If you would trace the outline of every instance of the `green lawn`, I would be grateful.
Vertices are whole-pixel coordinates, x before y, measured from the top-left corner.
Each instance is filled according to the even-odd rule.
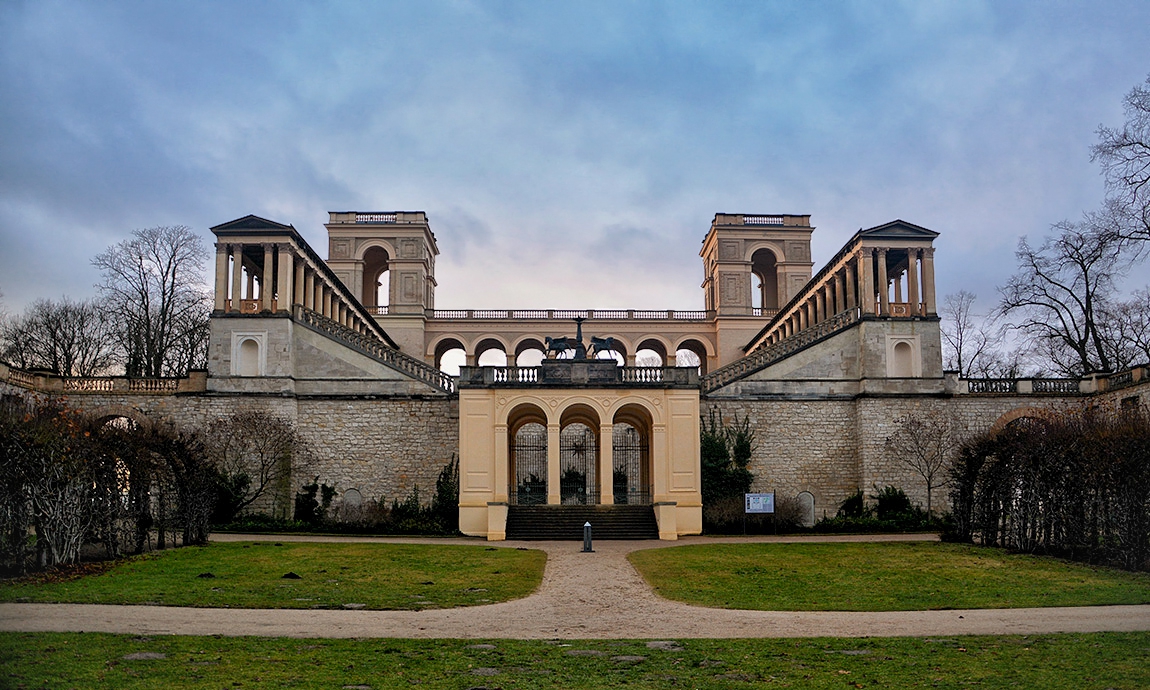
[[[960,688],[1150,688],[1150,633],[1112,633],[989,637],[768,640],[600,641],[486,641],[373,639],[355,640],[162,636],[144,637],[83,633],[14,633],[0,636],[0,688],[372,688],[581,688],[630,687],[653,688],[745,688],[761,686],[815,688]]]
[[[463,545],[369,544],[359,543],[300,543],[267,541],[246,543],[214,543],[205,547],[187,547],[129,559],[103,573],[62,582],[27,580],[0,584],[0,601],[18,601],[254,608],[353,608],[415,610],[485,604],[527,596],[540,585],[546,556],[542,551]],[[287,573],[295,573],[300,579],[284,579]]]
[[[708,607],[762,610],[896,611],[956,608],[1005,608],[1150,603],[1150,575],[1093,567],[1047,558],[1007,554],[999,550],[952,544],[926,542],[918,543],[748,544],[711,544],[636,551],[628,557],[660,596]]]

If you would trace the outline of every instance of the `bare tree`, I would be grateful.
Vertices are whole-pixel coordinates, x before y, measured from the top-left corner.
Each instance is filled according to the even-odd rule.
[[[1100,126],[1097,132],[1099,140],[1092,148],[1092,160],[1100,162],[1108,191],[1108,209],[1118,221],[1117,228],[1125,238],[1143,242],[1150,242],[1150,87],[1150,75],[1145,86],[1135,86],[1124,98],[1125,122],[1120,129]]]
[[[1130,300],[1118,301],[1106,306],[1103,316],[1103,332],[1104,340],[1111,351],[1116,371],[1150,362],[1150,287],[1133,292]]]
[[[64,296],[60,301],[38,300],[29,306],[23,314],[6,320],[0,327],[0,339],[3,343],[3,355],[8,362],[24,369],[41,369],[63,376],[93,376],[107,373],[115,361],[115,334],[106,312],[91,300],[75,302]]]
[[[206,449],[208,456],[233,492],[233,508],[237,513],[252,507],[267,510],[273,514],[285,513],[288,507],[292,476],[300,476],[311,465],[311,455],[306,443],[302,440],[291,421],[286,418],[262,412],[242,412],[229,417],[218,420],[209,427],[206,437]]]
[[[1056,235],[1046,239],[1038,249],[1032,248],[1025,237],[1020,240],[1016,253],[1019,263],[1019,271],[1001,288],[1000,315],[1016,319],[1012,326],[1039,341],[1039,346],[1052,357],[1052,364],[1066,375],[1081,375],[1113,369],[1111,350],[1106,345],[1100,320],[1107,304],[1115,295],[1115,280],[1129,264],[1128,258],[1123,257],[1123,242],[1103,214],[1088,214],[1081,223],[1063,222],[1055,225]]]
[[[206,360],[207,325],[211,307],[209,294],[203,284],[204,267],[207,256],[202,240],[188,226],[163,226],[134,231],[132,238],[110,247],[92,260],[93,265],[102,270],[104,279],[98,286],[110,311],[121,324],[120,333],[122,354],[127,375],[151,377],[185,375],[192,368],[200,368]]]
[[[932,514],[932,495],[934,490],[944,485],[948,479],[947,469],[953,452],[958,445],[955,426],[949,416],[936,410],[931,412],[911,414],[902,420],[898,429],[885,441],[885,451],[890,458],[915,471],[925,482],[927,494],[927,513]]]
[[[964,290],[945,297],[943,307],[940,311],[944,352],[944,364],[948,370],[957,371],[963,379],[986,371],[1002,341],[1001,332],[997,332],[991,320],[987,317],[974,313],[973,308],[976,298],[975,294]]]

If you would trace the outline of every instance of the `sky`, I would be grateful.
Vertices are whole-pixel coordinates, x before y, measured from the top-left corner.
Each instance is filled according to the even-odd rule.
[[[156,2],[1,0],[0,5],[0,291],[9,313],[40,297],[89,297],[100,277],[90,258],[140,228],[184,223],[212,242],[210,227],[251,213],[294,226],[325,257],[327,211],[425,210],[439,244],[436,303],[439,308],[703,308],[701,242],[715,213],[811,214],[815,271],[857,230],[899,218],[935,230],[938,294],[973,291],[985,310],[1014,269],[1018,237],[1040,238],[1053,223],[1098,207],[1105,189],[1089,151],[1098,127],[1122,124],[1122,97],[1150,74],[1150,2],[882,2],[430,2]]]

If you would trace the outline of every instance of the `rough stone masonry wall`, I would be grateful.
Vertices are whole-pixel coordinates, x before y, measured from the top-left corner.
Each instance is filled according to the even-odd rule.
[[[125,416],[136,420],[165,419],[181,426],[203,429],[217,419],[243,411],[261,411],[290,419],[315,453],[316,461],[303,475],[292,478],[293,490],[319,476],[319,481],[335,486],[341,498],[348,489],[357,489],[364,499],[404,499],[417,484],[424,504],[430,500],[440,471],[458,450],[458,401],[446,398],[300,398],[252,395],[129,395],[83,394],[66,397],[67,405],[100,416]]]
[[[885,453],[885,442],[909,415],[939,410],[950,417],[961,435],[985,432],[1007,413],[1038,408],[1061,409],[1083,402],[1083,398],[1005,395],[1001,396],[968,395],[945,397],[924,395],[899,397],[864,397],[851,400],[702,400],[701,413],[705,422],[712,408],[721,413],[726,424],[748,416],[757,435],[750,468],[755,476],[753,491],[776,491],[778,498],[792,498],[808,490],[815,498],[815,519],[834,515],[840,502],[858,488],[869,494],[888,485],[902,488],[915,504],[926,506],[926,487],[921,475]],[[933,491],[933,504],[936,510],[948,510],[949,498],[945,486]]]
[[[816,519],[835,513],[839,502],[860,485],[856,433],[857,406],[853,400],[724,400],[702,400],[699,407],[705,424],[712,410],[721,415],[725,425],[748,417],[755,432],[755,445],[749,469],[754,473],[753,491],[775,491],[778,499],[792,498],[807,490],[815,497],[814,514]]]
[[[433,494],[439,473],[458,451],[458,401],[446,398],[399,399],[303,399],[299,401],[298,428],[319,454],[319,460],[312,472],[321,481],[335,486],[341,498],[349,489],[357,489],[365,499],[403,500],[417,484],[422,502],[427,503]]]

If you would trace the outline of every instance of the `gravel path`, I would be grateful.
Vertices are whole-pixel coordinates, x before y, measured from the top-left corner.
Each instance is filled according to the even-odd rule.
[[[253,610],[135,606],[47,604],[0,604],[0,631],[93,631],[138,634],[209,634],[307,637],[498,638],[515,639],[706,638],[920,636],[1150,630],[1150,606],[1122,606],[898,612],[788,612],[740,611],[695,607],[663,599],[654,594],[625,558],[633,550],[688,544],[730,541],[853,541],[933,539],[928,535],[899,535],[891,536],[710,539],[690,538],[674,542],[595,542],[595,553],[582,553],[580,542],[504,542],[499,546],[541,548],[549,556],[540,590],[527,598],[487,606],[421,611]],[[487,543],[474,540],[366,539],[361,541],[424,543]],[[343,541],[339,538],[276,536],[275,541]],[[218,535],[217,540],[268,540],[268,536]]]

